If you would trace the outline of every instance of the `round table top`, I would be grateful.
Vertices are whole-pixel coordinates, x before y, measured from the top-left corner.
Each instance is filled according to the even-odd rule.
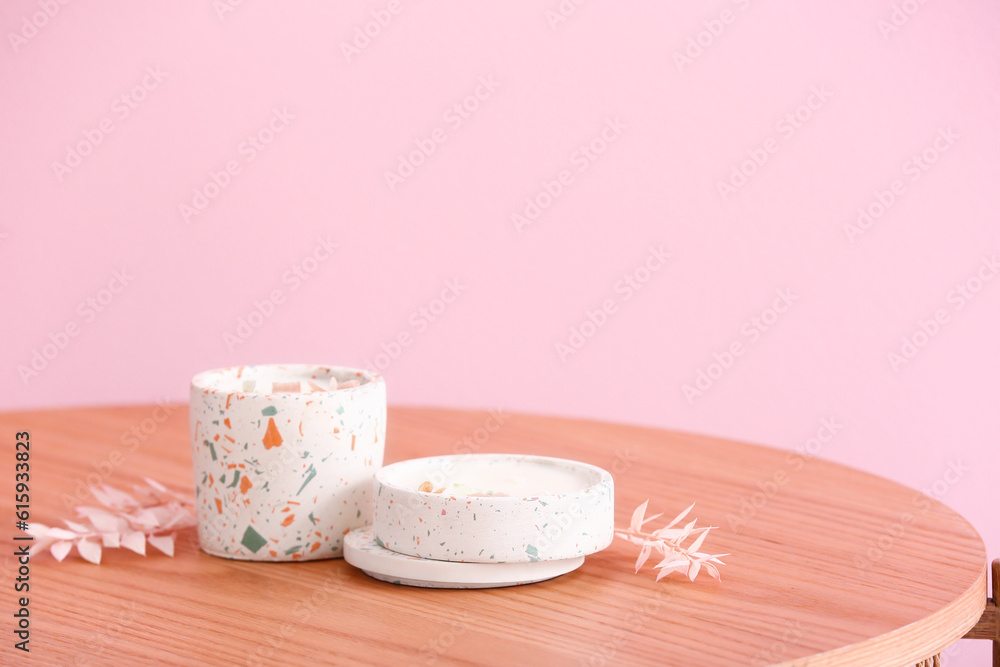
[[[635,506],[649,498],[649,511],[672,516],[694,501],[699,524],[716,525],[704,549],[726,554],[721,583],[702,575],[693,583],[675,574],[656,583],[648,565],[635,575],[636,546],[619,540],[565,576],[532,585],[484,590],[440,590],[396,586],[369,578],[342,560],[273,564],[225,560],[199,552],[193,528],[179,535],[175,558],[106,548],[101,566],[90,565],[74,554],[61,563],[44,553],[31,560],[31,655],[50,663],[73,664],[77,656],[90,656],[92,664],[479,664],[599,665],[604,664],[731,665],[735,664],[910,665],[947,647],[977,623],[986,602],[987,558],[982,540],[967,520],[934,499],[894,482],[806,455],[708,437],[633,426],[504,413],[390,407],[385,461],[470,451],[539,454],[580,460],[609,470],[615,478],[616,524],[625,527]],[[146,475],[187,494],[193,491],[186,405],[2,413],[0,421],[11,442],[16,431],[31,431],[31,520],[51,525],[71,516],[72,497],[99,479],[125,490]],[[13,473],[4,476],[6,498],[13,494]],[[2,564],[11,578],[15,561],[9,555]]]

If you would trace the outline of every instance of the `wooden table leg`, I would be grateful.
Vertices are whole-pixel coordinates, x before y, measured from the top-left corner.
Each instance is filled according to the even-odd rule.
[[[987,600],[986,608],[981,618],[977,623],[963,638],[976,639],[987,639],[992,641],[993,649],[993,667],[1000,667],[1000,609],[998,605],[1000,601],[1000,559],[995,559],[992,563],[991,571],[992,581],[992,597]]]

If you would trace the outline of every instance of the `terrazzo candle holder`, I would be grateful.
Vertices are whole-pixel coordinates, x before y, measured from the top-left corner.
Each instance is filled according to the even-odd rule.
[[[344,533],[370,522],[372,477],[383,461],[386,418],[386,386],[380,375],[357,369],[306,365],[266,365],[228,368],[204,372],[192,378],[190,422],[199,542],[201,549],[210,554],[233,559],[261,561],[301,561],[342,557]]]
[[[570,559],[600,551],[611,543],[614,531],[613,480],[607,471],[585,463],[549,457],[500,454],[472,454],[407,460],[384,467],[375,474],[375,498],[372,530],[377,545],[397,553],[427,559],[458,562],[511,563]]]

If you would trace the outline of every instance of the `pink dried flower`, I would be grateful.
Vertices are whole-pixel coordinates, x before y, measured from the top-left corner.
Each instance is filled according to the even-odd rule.
[[[656,577],[657,581],[674,572],[682,572],[693,582],[702,569],[715,579],[721,580],[717,565],[724,565],[720,558],[729,554],[713,555],[699,551],[709,532],[716,527],[697,527],[694,519],[681,528],[676,527],[693,509],[694,503],[678,515],[665,526],[651,532],[643,532],[643,525],[661,516],[659,513],[646,519],[645,514],[648,504],[648,499],[634,510],[628,529],[616,529],[616,536],[641,547],[636,563],[635,570],[637,574],[655,550],[662,559],[653,567],[660,570]],[[682,545],[685,541],[693,537],[693,542],[686,546]]]
[[[67,528],[51,527],[37,523],[29,523],[26,532],[37,539],[29,551],[30,556],[48,549],[57,561],[62,561],[75,545],[80,556],[91,563],[100,564],[103,548],[116,548],[123,547],[145,556],[146,542],[169,556],[173,556],[176,531],[196,525],[192,499],[173,492],[152,479],[144,478],[146,485],[134,485],[135,496],[110,486],[88,487],[92,495],[105,508],[81,506],[75,508],[80,522],[63,520]]]

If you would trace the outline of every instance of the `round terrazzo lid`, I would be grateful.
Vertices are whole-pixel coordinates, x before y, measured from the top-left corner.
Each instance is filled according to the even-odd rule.
[[[353,530],[344,537],[344,557],[347,562],[360,569],[373,578],[397,584],[422,587],[464,589],[501,587],[527,584],[547,580],[571,572],[583,564],[584,556],[559,560],[501,563],[458,562],[424,559],[391,551],[380,544],[370,526]]]

